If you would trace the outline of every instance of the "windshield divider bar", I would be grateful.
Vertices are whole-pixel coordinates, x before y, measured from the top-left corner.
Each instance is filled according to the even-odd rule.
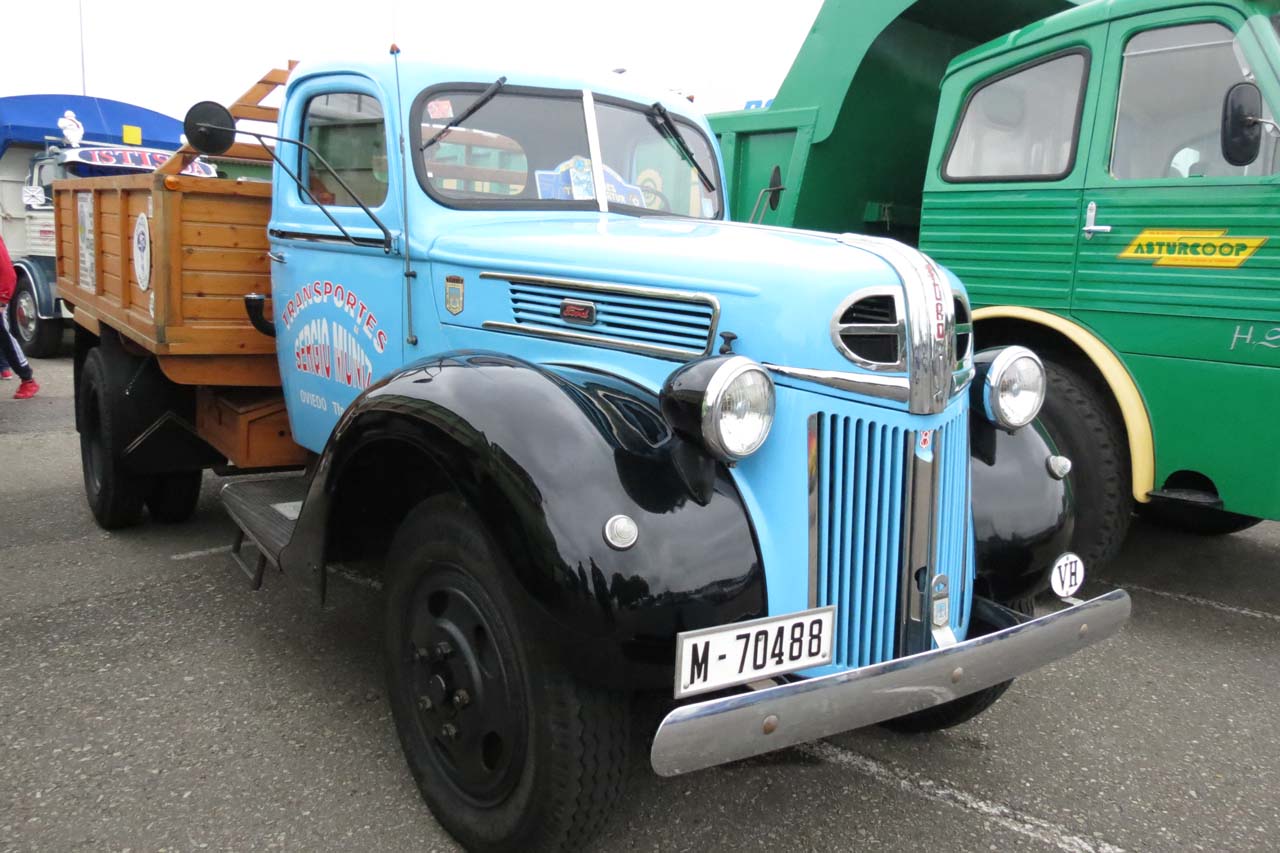
[[[599,211],[603,213],[608,213],[608,203],[604,177],[603,161],[601,152],[593,94],[590,90],[584,89],[582,94],[593,180],[595,194]]]

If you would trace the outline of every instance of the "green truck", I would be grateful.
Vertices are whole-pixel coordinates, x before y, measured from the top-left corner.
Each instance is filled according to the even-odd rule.
[[[886,235],[914,244],[955,272],[970,288],[976,338],[982,347],[1019,343],[1039,351],[1048,371],[1051,389],[1040,419],[1059,449],[1078,464],[1070,476],[1078,507],[1074,549],[1096,566],[1118,551],[1134,509],[1158,522],[1205,534],[1230,533],[1280,514],[1280,447],[1271,439],[1280,420],[1280,159],[1275,111],[1280,104],[1280,4],[1273,0],[1205,2],[1102,0],[1078,6],[1063,0],[988,0],[959,4],[937,0],[828,0],[770,106],[710,117],[721,141],[735,218],[808,229]]]

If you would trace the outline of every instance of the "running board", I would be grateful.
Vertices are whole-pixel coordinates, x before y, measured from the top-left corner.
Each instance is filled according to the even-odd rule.
[[[308,480],[303,474],[252,479],[239,479],[226,484],[221,491],[222,503],[239,529],[231,553],[233,559],[250,580],[253,589],[260,589],[268,562],[279,570],[279,556],[290,540],[307,490]],[[256,562],[251,566],[242,550],[247,538],[257,549]]]

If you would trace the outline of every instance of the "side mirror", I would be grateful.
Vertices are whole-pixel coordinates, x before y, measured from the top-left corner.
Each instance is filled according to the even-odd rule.
[[[213,101],[204,101],[195,104],[188,110],[183,123],[183,130],[190,145],[201,154],[218,155],[227,151],[234,143],[236,132],[235,120],[227,108]]]
[[[1223,157],[1230,165],[1239,167],[1248,166],[1256,160],[1260,151],[1263,125],[1259,118],[1262,113],[1262,96],[1257,86],[1250,82],[1240,82],[1230,88],[1225,97],[1222,116],[1221,143]]]

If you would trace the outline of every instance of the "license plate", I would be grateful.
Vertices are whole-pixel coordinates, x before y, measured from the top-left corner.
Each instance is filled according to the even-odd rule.
[[[682,633],[677,636],[677,661],[674,697],[679,698],[743,684],[777,675],[831,663],[834,632],[834,605],[778,617],[772,617]]]

